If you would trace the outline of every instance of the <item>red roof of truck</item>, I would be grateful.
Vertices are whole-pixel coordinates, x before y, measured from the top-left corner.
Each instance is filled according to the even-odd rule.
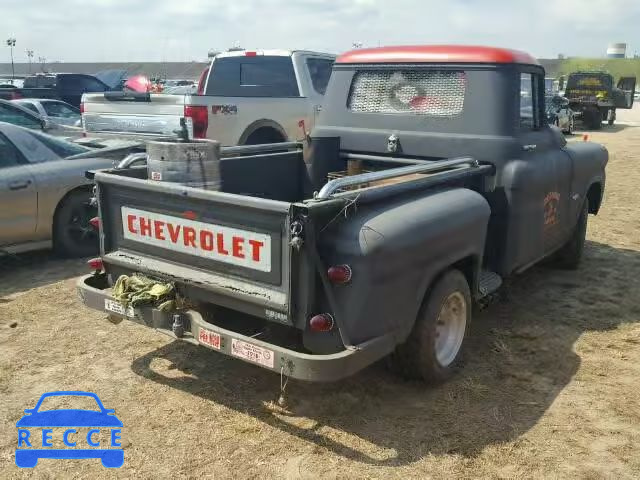
[[[354,50],[343,54],[337,58],[336,63],[355,63],[359,64],[368,63],[476,63],[503,64],[510,63],[539,65],[538,61],[527,53],[515,50],[491,47],[450,45],[420,45],[416,46],[397,46]]]

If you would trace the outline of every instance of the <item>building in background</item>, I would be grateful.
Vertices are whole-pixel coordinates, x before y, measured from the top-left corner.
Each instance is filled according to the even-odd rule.
[[[607,58],[626,58],[626,54],[627,44],[625,43],[611,43],[607,49]]]

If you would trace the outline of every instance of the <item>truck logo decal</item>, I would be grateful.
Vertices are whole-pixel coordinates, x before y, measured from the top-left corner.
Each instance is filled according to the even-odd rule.
[[[558,215],[560,196],[559,192],[549,192],[546,196],[544,200],[544,227],[546,228],[554,226],[558,223]]]
[[[271,240],[270,235],[249,231],[140,210],[121,206],[123,234],[125,239],[153,246],[264,272],[271,272]]]
[[[236,105],[212,105],[211,110],[213,115],[219,115],[217,114],[228,115],[234,115],[238,113],[238,110]]]

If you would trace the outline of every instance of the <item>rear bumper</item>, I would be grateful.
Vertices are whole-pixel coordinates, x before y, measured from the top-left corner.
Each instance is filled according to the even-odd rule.
[[[349,376],[391,353],[395,347],[394,337],[389,334],[373,339],[338,353],[321,355],[303,353],[258,340],[242,334],[221,328],[205,321],[201,314],[194,310],[188,310],[185,314],[185,331],[181,337],[177,337],[172,330],[173,319],[171,315],[153,308],[145,307],[120,314],[105,309],[105,304],[114,300],[103,276],[88,275],[78,279],[77,288],[80,299],[87,307],[148,326],[179,340],[207,347],[222,354],[230,356],[296,379],[317,382],[335,381]],[[198,340],[201,329],[216,334],[215,346],[203,343]],[[257,347],[261,355],[260,359],[255,361],[249,360],[240,353]]]

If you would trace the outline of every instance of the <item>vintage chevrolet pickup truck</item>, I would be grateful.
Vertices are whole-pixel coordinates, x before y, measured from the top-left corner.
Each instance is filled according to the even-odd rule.
[[[401,374],[437,382],[448,378],[459,364],[474,302],[484,302],[501,287],[502,279],[521,272],[545,258],[564,268],[577,268],[583,252],[588,214],[597,214],[602,201],[608,152],[592,142],[567,142],[559,130],[545,122],[544,69],[528,54],[499,48],[448,46],[413,46],[357,50],[340,56],[334,65],[321,115],[305,152],[294,143],[222,148],[219,192],[152,180],[146,167],[132,165],[94,173],[100,214],[101,257],[90,262],[96,271],[78,281],[79,296],[87,306],[145,324],[187,342],[198,344],[290,377],[312,381],[330,381],[345,377],[386,356]],[[137,273],[175,286],[183,307],[167,312],[152,304],[126,309],[114,299],[112,288],[118,277]]]

